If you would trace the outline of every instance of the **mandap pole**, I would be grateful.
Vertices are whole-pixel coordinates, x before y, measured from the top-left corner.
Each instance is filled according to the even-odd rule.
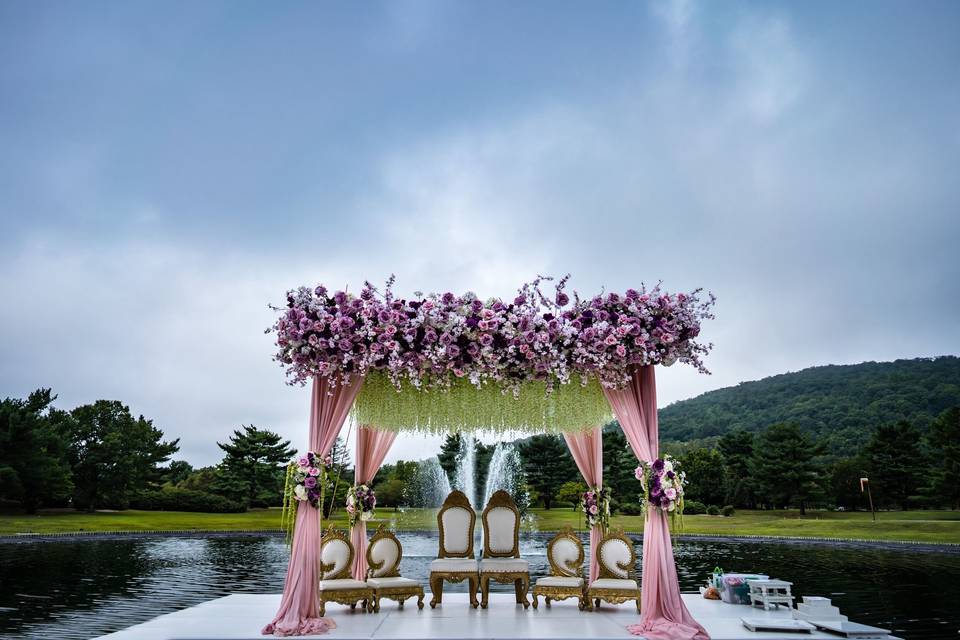
[[[870,487],[869,478],[865,477],[861,477],[860,480],[861,492],[863,493],[865,487],[867,493],[872,516],[873,521],[876,522],[876,515],[872,498],[872,493]]]

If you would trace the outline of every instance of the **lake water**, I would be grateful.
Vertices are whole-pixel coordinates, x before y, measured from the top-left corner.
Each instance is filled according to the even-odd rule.
[[[88,638],[115,631],[160,615],[232,593],[275,593],[282,590],[288,555],[282,539],[275,537],[146,538],[0,544],[0,638]],[[717,564],[729,571],[761,572],[794,582],[794,594],[827,595],[854,620],[892,629],[905,638],[957,638],[960,627],[960,554],[809,544],[681,539],[674,544],[682,591],[694,591]],[[401,533],[404,549],[403,574],[424,580],[437,548],[435,534]],[[530,561],[532,576],[546,574],[545,536],[533,534],[522,537],[522,554]],[[509,591],[513,586],[493,584],[493,589]],[[466,585],[449,585],[451,591],[464,590]]]

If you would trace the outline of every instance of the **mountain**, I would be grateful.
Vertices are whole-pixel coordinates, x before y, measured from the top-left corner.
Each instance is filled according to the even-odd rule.
[[[849,455],[856,452],[865,443],[876,426],[906,419],[924,431],[932,419],[947,408],[960,405],[960,359],[954,355],[887,362],[865,362],[860,364],[820,366],[774,376],[708,392],[694,398],[674,403],[659,411],[660,436],[662,440],[687,441],[719,436],[736,427],[755,432],[778,422],[793,422],[824,440],[830,453]]]

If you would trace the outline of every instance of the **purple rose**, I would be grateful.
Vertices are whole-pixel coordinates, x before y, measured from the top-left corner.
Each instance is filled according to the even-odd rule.
[[[517,296],[514,300],[514,304],[517,306],[521,306],[525,304],[526,302],[526,297],[522,294]]]
[[[314,488],[317,483],[317,479],[312,476],[307,476],[304,481],[304,486],[308,489]]]
[[[450,305],[455,301],[455,296],[451,292],[447,292],[442,295],[441,301],[445,304]]]
[[[566,293],[562,292],[558,292],[556,296],[556,301],[555,299],[557,305],[562,307],[569,303],[569,297]]]

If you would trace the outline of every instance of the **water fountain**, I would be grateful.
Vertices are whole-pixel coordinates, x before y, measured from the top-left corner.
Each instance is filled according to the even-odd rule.
[[[513,444],[498,442],[492,455],[488,468],[482,503],[484,505],[488,502],[493,493],[502,489],[515,496],[517,492],[517,480],[522,477],[522,463],[519,453]]]
[[[459,451],[456,458],[457,466],[455,471],[452,485],[466,495],[474,509],[482,508],[482,504],[478,507],[477,501],[476,478],[476,440],[471,434],[461,434]]]
[[[407,499],[409,504],[413,506],[428,508],[438,508],[446,497],[451,491],[451,485],[448,478],[437,457],[435,456],[421,462],[419,468],[408,489]]]

